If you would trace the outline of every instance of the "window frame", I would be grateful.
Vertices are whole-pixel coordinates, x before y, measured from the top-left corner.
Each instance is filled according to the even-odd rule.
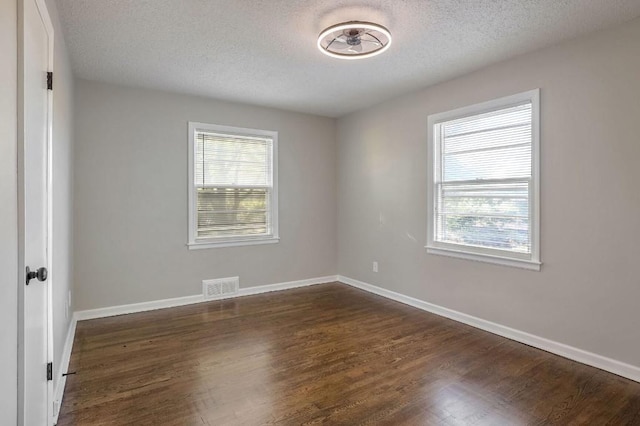
[[[190,250],[212,248],[252,245],[279,243],[278,208],[278,131],[273,131],[229,126],[196,122],[188,122],[188,235],[188,241],[187,245]],[[270,226],[271,234],[253,236],[240,236],[197,238],[197,186],[194,182],[195,172],[195,135],[196,131],[253,137],[267,137],[272,139],[272,180],[269,216],[271,220]]]
[[[441,255],[539,271],[541,266],[540,253],[540,88],[443,112],[429,115],[427,121],[428,126],[427,135],[427,162],[428,166],[427,181],[427,243],[425,247],[429,254]],[[438,131],[438,125],[456,119],[473,116],[514,106],[531,101],[532,109],[532,174],[529,195],[529,224],[531,247],[531,254],[513,252],[508,250],[493,249],[445,242],[435,240],[435,229],[437,198],[438,194],[435,186],[439,177],[441,157],[439,153],[440,145]]]

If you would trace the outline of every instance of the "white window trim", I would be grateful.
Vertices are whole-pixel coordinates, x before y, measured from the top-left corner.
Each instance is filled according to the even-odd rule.
[[[278,210],[278,132],[273,131],[227,126],[195,122],[188,122],[188,146],[189,151],[188,158],[188,241],[187,245],[190,250],[251,245],[271,244],[279,242]],[[268,137],[273,140],[272,167],[273,180],[270,210],[271,220],[271,234],[263,236],[249,236],[218,238],[196,239],[197,211],[195,204],[197,197],[194,183],[195,165],[195,134],[196,130],[232,134],[243,136],[251,136]]]
[[[541,266],[540,253],[540,88],[465,107],[428,116],[428,147],[427,162],[429,169],[427,176],[427,197],[429,205],[427,207],[427,243],[425,247],[428,253],[527,269],[539,271]],[[435,167],[436,155],[436,142],[434,138],[434,126],[442,122],[504,108],[531,100],[532,108],[532,181],[529,206],[531,221],[530,226],[531,254],[524,255],[508,251],[466,246],[435,241],[434,226],[435,219],[436,193],[434,186],[437,171]]]

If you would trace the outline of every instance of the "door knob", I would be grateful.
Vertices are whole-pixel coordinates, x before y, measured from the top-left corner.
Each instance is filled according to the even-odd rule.
[[[32,279],[36,278],[41,282],[46,280],[47,278],[48,272],[46,267],[41,267],[36,271],[31,271],[29,267],[27,265],[26,270],[26,285],[29,285],[29,283]]]

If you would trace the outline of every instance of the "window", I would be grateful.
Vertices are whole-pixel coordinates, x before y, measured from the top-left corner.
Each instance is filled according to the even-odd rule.
[[[189,122],[189,249],[253,244],[278,243],[277,158],[277,132],[214,125]]]
[[[430,116],[428,126],[429,162],[431,166],[428,185],[429,194],[427,249],[428,253],[446,255],[536,270],[540,269],[539,244],[539,89],[500,99]]]

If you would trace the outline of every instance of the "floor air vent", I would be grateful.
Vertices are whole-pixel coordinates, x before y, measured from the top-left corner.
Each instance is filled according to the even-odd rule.
[[[239,284],[239,277],[230,277],[228,278],[224,278],[207,280],[203,280],[203,295],[205,300],[217,299],[232,296],[238,292]]]

